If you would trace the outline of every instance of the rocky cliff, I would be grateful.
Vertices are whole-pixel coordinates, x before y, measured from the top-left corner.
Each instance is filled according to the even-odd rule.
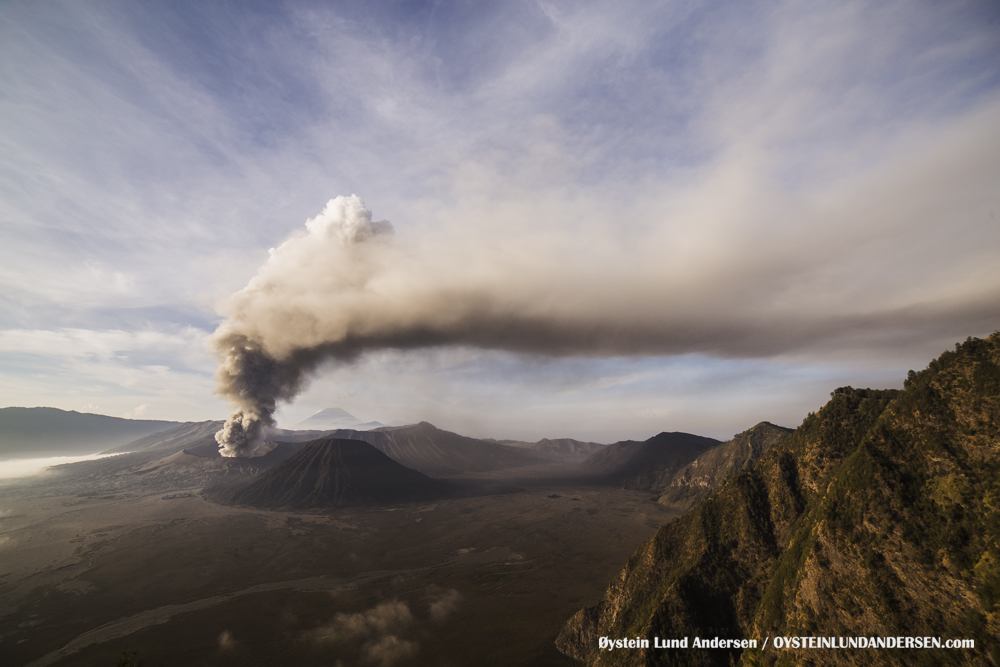
[[[675,473],[665,488],[658,502],[685,512],[718,489],[729,479],[755,464],[771,447],[789,435],[793,430],[765,422],[761,422],[751,428],[734,436],[731,440],[709,450]]]
[[[792,665],[919,664],[994,665],[1000,658],[1000,463],[1000,335],[984,340],[970,339],[907,378],[904,391],[839,388],[819,413],[810,414],[796,431],[766,452],[753,468],[738,475],[686,515],[666,525],[632,556],[600,602],[575,614],[556,641],[561,651],[590,665]],[[759,639],[777,636],[921,636],[975,639],[975,649],[847,649],[755,650],[634,649],[598,652],[598,637],[711,637]]]

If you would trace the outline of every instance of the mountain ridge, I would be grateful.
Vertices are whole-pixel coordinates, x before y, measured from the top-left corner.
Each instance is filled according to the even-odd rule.
[[[156,420],[134,420],[91,413],[83,413],[48,407],[8,407],[0,409],[0,456],[22,458],[63,455],[88,454],[125,444],[136,439],[175,427],[179,422]]]
[[[525,449],[542,456],[555,460],[580,463],[591,455],[604,449],[607,445],[599,443],[578,440],[570,438],[543,438],[535,442],[531,442],[512,440],[500,440],[486,439],[488,441],[503,445]]]
[[[577,467],[580,471],[604,482],[636,490],[659,490],[665,487],[676,471],[689,464],[707,451],[724,443],[715,439],[682,432],[662,432],[644,441],[623,441],[609,445],[586,459]]]
[[[659,652],[648,650],[598,652],[597,637],[655,637],[712,636],[761,639],[766,636],[895,636],[976,637],[976,651],[923,650],[918,654],[929,664],[991,665],[1000,655],[1000,399],[1000,334],[984,340],[970,338],[906,379],[904,391],[838,388],[819,412],[808,415],[799,428],[687,514],[665,525],[630,558],[598,603],[580,610],[565,624],[556,645],[565,654],[591,665],[723,665],[792,664],[809,658],[814,664],[849,665],[874,658],[856,651],[726,650]],[[874,656],[881,664],[916,664],[917,655],[903,651]]]
[[[548,463],[549,460],[519,448],[464,436],[437,428],[428,422],[421,422],[414,425],[378,428],[368,431],[341,429],[329,432],[328,437],[353,439],[367,442],[396,461],[403,465],[433,477],[446,477],[472,472],[486,472],[495,470]]]
[[[729,479],[735,476],[741,471],[755,464],[772,446],[795,431],[764,421],[736,435],[730,440],[701,454],[688,465],[678,470],[670,479],[657,502],[685,512],[716,490]]]

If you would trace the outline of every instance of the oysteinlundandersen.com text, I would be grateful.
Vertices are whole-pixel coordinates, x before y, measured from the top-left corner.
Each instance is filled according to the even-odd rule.
[[[778,636],[773,638],[772,646],[776,649],[967,649],[975,648],[973,639],[959,639],[947,640],[937,637],[808,637],[802,636],[790,637]],[[615,639],[606,636],[599,638],[599,649],[609,651],[627,649],[685,649],[689,648],[702,649],[758,649],[758,639],[723,639],[716,637],[710,639],[697,637],[689,642],[689,638],[666,638],[654,637],[651,644],[650,640],[641,637]],[[766,648],[771,638],[767,637],[760,648]]]

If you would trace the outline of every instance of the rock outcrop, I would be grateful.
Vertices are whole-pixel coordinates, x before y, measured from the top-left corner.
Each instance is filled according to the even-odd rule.
[[[792,433],[793,429],[777,426],[768,422],[761,422],[748,430],[737,434],[731,440],[711,449],[680,470],[671,478],[659,500],[660,503],[685,512],[718,489],[727,481],[746,469],[750,468],[774,445]]]
[[[579,611],[565,626],[556,643],[561,651],[590,665],[788,665],[923,664],[994,665],[1000,652],[1000,334],[985,340],[971,339],[907,378],[904,391],[840,388],[818,413],[810,414],[795,432],[768,450],[754,467],[738,475],[687,514],[666,525],[633,555],[598,604]],[[598,652],[598,637],[714,637],[763,640],[775,636],[972,638],[975,650],[915,649],[876,650],[761,649],[639,649]]]

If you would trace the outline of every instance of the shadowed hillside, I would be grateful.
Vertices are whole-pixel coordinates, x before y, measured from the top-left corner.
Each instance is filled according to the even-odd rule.
[[[544,438],[535,442],[513,441],[497,441],[501,444],[528,450],[538,455],[552,460],[573,463],[579,463],[595,453],[604,449],[606,445],[599,443],[581,441],[569,438],[552,439]]]
[[[682,511],[686,511],[708,496],[741,471],[754,465],[769,448],[789,435],[794,430],[762,422],[750,429],[738,434],[731,440],[707,451],[675,474],[670,480],[659,500],[660,503]]]
[[[663,432],[643,442],[624,441],[609,445],[589,457],[579,465],[579,469],[582,473],[599,479],[603,482],[638,490],[664,489],[678,471],[707,451],[723,443],[715,439],[679,432]]]
[[[184,448],[207,442],[214,442],[214,434],[223,427],[224,421],[206,421],[202,422],[187,422],[132,441],[120,446],[107,449],[101,453],[106,454],[129,452],[171,450],[178,451]]]
[[[439,429],[426,421],[415,425],[400,427],[386,427],[370,431],[360,431],[345,429],[329,432],[329,437],[365,441],[404,466],[431,476],[448,476],[472,472],[482,472],[547,463],[547,459],[524,449],[463,436]]]
[[[272,508],[293,508],[297,509],[392,504],[437,499],[447,495],[447,484],[399,464],[369,444],[356,440],[325,438],[308,444],[276,466],[245,485],[229,493],[224,499],[230,503]]]
[[[27,408],[10,407],[0,409],[0,458],[23,458],[47,456],[91,454],[108,448],[122,445],[141,437],[175,427],[177,422],[150,420],[135,420],[43,407]]]
[[[183,450],[135,468],[131,474],[142,478],[148,485],[155,477],[158,484],[171,480],[180,485],[205,484],[220,484],[251,477],[275,466],[302,448],[304,444],[286,442],[272,443],[270,448],[265,454],[254,457],[223,457],[219,455],[217,446],[214,442]]]
[[[591,664],[666,665],[790,664],[842,665],[863,664],[995,664],[1000,633],[1000,474],[1000,336],[970,340],[932,362],[926,371],[910,374],[904,391],[840,388],[818,413],[809,415],[797,431],[770,449],[753,469],[740,474],[686,515],[668,524],[633,555],[600,602],[575,614],[556,641],[562,652]],[[738,638],[785,636],[922,636],[976,639],[976,650],[817,650],[749,652],[718,650],[630,650],[598,653],[597,637],[715,637]]]

